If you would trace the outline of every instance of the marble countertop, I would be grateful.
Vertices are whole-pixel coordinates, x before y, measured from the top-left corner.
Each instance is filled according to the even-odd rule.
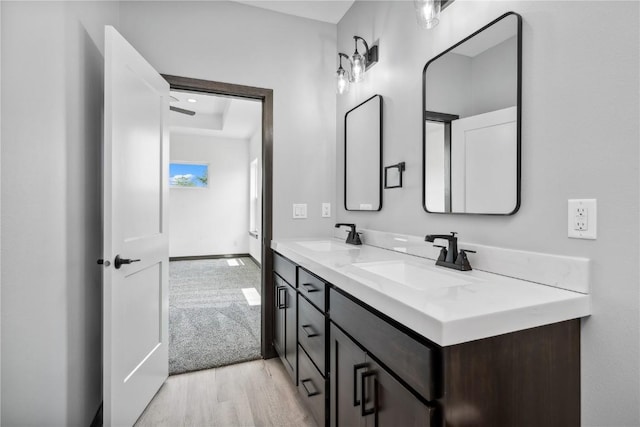
[[[272,241],[271,246],[275,251],[439,345],[447,346],[558,322],[588,316],[591,312],[591,299],[589,295],[477,270],[461,272],[435,265],[435,261],[366,245],[359,246],[347,245],[338,239],[312,238],[308,239],[278,239]],[[393,264],[408,272],[404,281],[389,274],[385,277],[372,271],[383,264]]]

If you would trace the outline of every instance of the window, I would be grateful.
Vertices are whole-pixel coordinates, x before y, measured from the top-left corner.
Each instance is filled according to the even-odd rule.
[[[171,162],[169,168],[169,186],[172,188],[208,188],[208,164],[185,162]]]
[[[250,213],[249,233],[257,238],[258,236],[258,230],[257,225],[259,220],[260,210],[258,204],[258,193],[259,189],[258,182],[258,160],[257,158],[250,162],[250,180],[249,184],[250,188],[249,195]]]

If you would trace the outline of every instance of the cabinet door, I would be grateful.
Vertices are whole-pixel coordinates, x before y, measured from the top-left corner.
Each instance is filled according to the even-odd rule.
[[[286,284],[284,293],[284,336],[285,345],[283,357],[285,365],[293,379],[295,384],[297,385],[297,306],[297,294],[296,290]]]
[[[282,279],[278,276],[274,274],[275,291],[274,300],[275,304],[274,317],[274,339],[273,344],[276,351],[280,357],[287,371],[297,386],[297,378],[296,374],[297,366],[297,323],[297,308],[296,310],[297,296],[296,291]]]
[[[379,365],[367,355],[366,361],[367,369],[358,376],[360,394],[360,400],[364,402],[360,412],[365,419],[367,427],[401,426],[405,427],[418,426],[435,426],[435,408],[425,405],[387,371]]]
[[[343,427],[364,426],[365,420],[361,414],[360,390],[359,379],[362,372],[366,370],[366,357],[364,352],[350,339],[331,322],[330,333],[330,366],[331,378],[330,385],[331,389],[330,398],[330,426],[335,427]]]
[[[284,327],[285,323],[285,308],[284,301],[286,290],[286,285],[282,279],[278,276],[274,274],[274,288],[275,292],[274,297],[274,334],[273,345],[276,351],[280,356],[284,355],[285,345],[285,331]]]

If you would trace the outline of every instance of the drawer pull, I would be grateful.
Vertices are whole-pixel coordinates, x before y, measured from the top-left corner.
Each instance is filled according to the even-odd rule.
[[[303,286],[308,293],[318,292],[321,290],[317,288],[312,284],[310,283],[304,283],[300,286]]]
[[[310,397],[315,396],[320,394],[320,393],[313,384],[312,380],[308,378],[306,379],[301,380],[301,384],[302,386],[305,390],[307,394],[307,397]],[[307,382],[312,384],[314,390],[316,391],[309,391],[309,390],[306,384]]]
[[[312,326],[307,324],[308,325],[302,325],[301,328],[305,333],[308,338],[319,336],[319,334],[314,332]]]
[[[353,403],[354,407],[355,407],[359,406],[361,402],[358,399],[358,383],[357,379],[358,371],[367,367],[369,365],[366,363],[360,363],[362,364],[358,364],[354,365],[353,378],[353,391],[354,389],[353,396],[354,401]]]
[[[286,301],[287,294],[286,289],[286,287],[282,286],[277,288],[277,305],[278,309],[285,309],[287,308]],[[283,292],[281,291],[284,291],[284,299],[283,296]]]
[[[378,382],[374,371],[366,371],[361,376],[361,398],[362,404],[361,409],[361,413],[362,417],[374,414],[377,412],[378,401],[377,403],[378,395],[377,389],[378,387]],[[366,378],[373,376],[373,405],[371,409],[366,409]]]

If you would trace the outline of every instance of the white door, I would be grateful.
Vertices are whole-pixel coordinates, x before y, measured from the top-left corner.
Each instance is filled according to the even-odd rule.
[[[134,423],[168,376],[168,248],[167,217],[169,137],[167,123],[169,108],[169,85],[112,26],[105,29],[105,122],[103,187],[104,205],[103,333],[103,406],[105,426],[129,426]],[[116,256],[132,262],[118,266]]]
[[[451,174],[452,212],[509,214],[515,207],[517,202],[517,107],[509,107],[503,109],[464,118],[452,121],[451,142]]]

